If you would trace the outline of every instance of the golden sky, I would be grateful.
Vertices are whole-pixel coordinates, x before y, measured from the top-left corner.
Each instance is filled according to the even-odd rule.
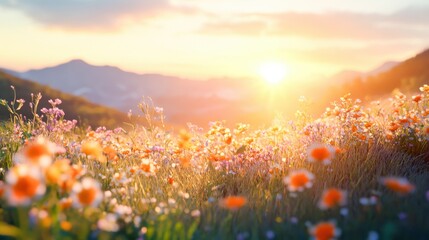
[[[428,47],[429,31],[429,6],[428,0],[362,0],[358,1],[342,0],[303,0],[297,1],[279,0],[62,0],[0,0],[0,67],[21,70],[51,66],[73,59],[79,58],[96,65],[114,65],[130,71],[141,73],[158,73],[196,79],[207,79],[221,77],[256,77],[260,65],[266,62],[281,62],[287,65],[290,73],[289,78],[298,79],[318,78],[331,75],[345,69],[368,70],[388,60],[403,60]]]

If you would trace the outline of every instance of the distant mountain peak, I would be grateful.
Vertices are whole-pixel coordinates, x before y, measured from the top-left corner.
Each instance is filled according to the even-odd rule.
[[[64,65],[79,66],[91,66],[91,64],[90,64],[85,61],[81,59],[73,59],[65,63],[59,65]]]

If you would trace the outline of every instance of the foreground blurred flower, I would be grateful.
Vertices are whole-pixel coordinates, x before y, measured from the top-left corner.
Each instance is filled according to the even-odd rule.
[[[103,154],[103,150],[100,144],[96,141],[87,141],[83,143],[82,142],[81,151],[81,152],[87,155],[96,159],[101,162],[105,162],[107,161],[105,156]]]
[[[381,179],[381,183],[394,192],[395,192],[401,195],[406,195],[413,192],[415,190],[415,186],[409,182],[406,178],[398,177],[386,177]]]
[[[315,239],[318,240],[326,240],[335,239],[340,236],[341,232],[340,229],[336,228],[336,224],[332,222],[321,222],[316,225],[311,227],[309,230],[310,235]]]
[[[67,175],[70,171],[71,166],[70,165],[70,161],[67,159],[59,159],[61,160],[56,160],[53,164],[47,167],[45,171],[45,177],[48,184],[56,184],[61,185],[61,181],[68,177]]]
[[[14,161],[17,163],[29,163],[33,165],[41,166],[42,167],[46,167],[50,165],[52,161],[52,157],[58,150],[55,144],[50,142],[46,139],[42,137],[39,137],[32,141],[29,142],[14,155]]]
[[[313,184],[314,175],[308,171],[306,170],[295,170],[297,171],[293,171],[286,177],[283,180],[286,185],[288,185],[288,190],[293,192],[298,191],[302,191],[306,188],[311,188]]]
[[[81,182],[77,182],[73,185],[71,197],[73,202],[74,206],[78,208],[81,207],[86,207],[90,206],[94,207],[98,205],[101,201],[103,196],[102,193],[101,188],[99,183],[93,179],[88,177],[85,177]]]
[[[6,187],[3,181],[0,180],[0,197],[1,199],[4,195],[5,191],[5,187]]]
[[[332,159],[334,158],[336,151],[336,150],[333,146],[324,144],[314,144],[309,147],[307,151],[308,157],[308,161],[311,162],[319,162],[325,164],[330,164]]]
[[[28,165],[17,165],[10,169],[6,175],[6,181],[7,185],[5,191],[6,192],[5,196],[9,205],[15,206],[24,205],[29,205],[33,199],[39,197],[45,193],[46,187],[42,180],[42,176],[39,169],[32,167]]]
[[[223,199],[221,199],[219,203],[221,207],[231,210],[237,210],[246,205],[247,201],[248,200],[244,197],[240,196],[230,196]]]
[[[319,208],[323,210],[331,208],[338,206],[342,206],[346,204],[346,197],[347,195],[345,191],[335,188],[331,188],[324,191],[318,205],[319,205]]]

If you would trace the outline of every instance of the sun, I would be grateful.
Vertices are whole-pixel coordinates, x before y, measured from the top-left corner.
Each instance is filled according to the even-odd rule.
[[[277,84],[284,80],[288,73],[288,70],[285,64],[278,62],[269,62],[262,64],[259,68],[259,74],[262,78],[264,80],[268,83],[271,84]]]

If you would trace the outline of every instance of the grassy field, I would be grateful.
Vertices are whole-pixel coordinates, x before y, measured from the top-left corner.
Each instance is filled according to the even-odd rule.
[[[346,96],[333,103],[319,119],[313,119],[306,111],[307,104],[303,102],[303,109],[291,120],[276,119],[269,127],[257,128],[241,123],[231,130],[221,122],[212,122],[208,129],[192,125],[179,131],[166,131],[162,126],[163,112],[147,109],[147,127],[133,125],[128,129],[82,129],[62,118],[60,100],[52,100],[50,108],[27,120],[21,118],[18,109],[21,101],[1,102],[9,108],[12,117],[0,127],[1,206],[0,215],[0,239],[311,239],[429,239],[429,86],[423,86],[415,96],[406,96],[399,93],[384,102],[363,103]]]

